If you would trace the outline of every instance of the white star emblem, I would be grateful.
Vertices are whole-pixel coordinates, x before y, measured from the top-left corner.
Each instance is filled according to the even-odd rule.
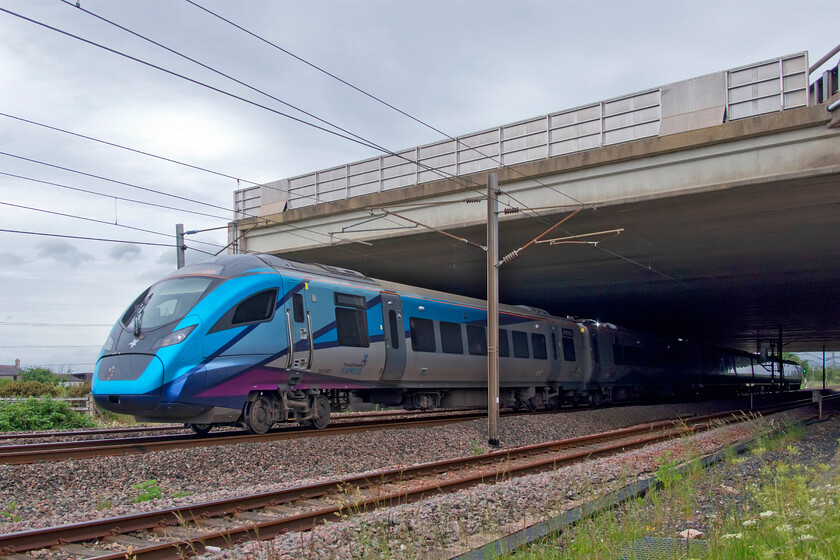
[[[132,348],[134,348],[138,342],[140,340],[135,338],[129,345]]]

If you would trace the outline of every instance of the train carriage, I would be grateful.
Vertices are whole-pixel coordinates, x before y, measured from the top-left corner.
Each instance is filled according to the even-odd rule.
[[[181,269],[145,290],[116,322],[97,362],[92,389],[95,401],[105,409],[133,415],[144,421],[182,421],[201,434],[220,424],[238,424],[260,434],[279,421],[295,421],[321,427],[328,425],[331,410],[352,398],[383,405],[425,409],[486,405],[487,318],[485,301],[368,278],[348,269],[290,261],[269,255],[227,255]],[[670,395],[676,386],[692,386],[702,376],[702,383],[740,382],[740,374],[726,362],[725,367],[708,367],[720,356],[707,354],[703,368],[695,363],[699,353],[655,337],[606,324],[552,316],[537,308],[501,305],[499,318],[500,404],[529,410],[571,403],[634,399],[642,395]]]

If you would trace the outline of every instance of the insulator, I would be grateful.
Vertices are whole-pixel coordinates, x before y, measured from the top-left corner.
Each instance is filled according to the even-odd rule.
[[[471,246],[473,246],[481,249],[486,251],[487,247],[483,245],[481,245],[477,243],[467,239],[461,239],[462,241]]]
[[[500,264],[506,264],[510,262],[515,259],[518,255],[520,251],[518,248],[517,250],[513,251],[502,258]]]
[[[511,214],[520,213],[521,209],[518,207],[510,207],[504,209],[503,214]]]
[[[484,196],[477,196],[475,197],[468,197],[464,199],[464,202],[468,203],[477,203],[482,202],[488,198]]]

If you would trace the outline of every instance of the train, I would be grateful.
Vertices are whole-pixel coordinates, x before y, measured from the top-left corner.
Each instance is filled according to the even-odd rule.
[[[98,357],[92,381],[92,395],[98,407],[148,422],[183,423],[202,435],[219,425],[238,425],[260,435],[279,422],[295,422],[317,428],[327,427],[331,414],[353,402],[420,410],[487,406],[487,304],[482,300],[371,278],[358,272],[333,266],[299,262],[268,254],[221,255],[177,270],[143,291],[116,321]],[[532,411],[574,404],[605,404],[644,398],[667,398],[705,393],[799,389],[803,373],[794,363],[762,362],[757,354],[702,346],[682,339],[671,340],[592,320],[555,316],[531,306],[499,305],[499,406]]]

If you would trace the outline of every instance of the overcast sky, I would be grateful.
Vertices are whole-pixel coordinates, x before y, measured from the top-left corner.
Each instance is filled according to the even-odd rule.
[[[237,180],[155,159],[18,120],[24,119],[198,166],[248,182],[268,182],[380,155],[375,151],[309,127],[7,13],[0,10],[0,153],[0,197],[0,229],[51,234],[46,236],[0,231],[0,364],[44,365],[57,370],[92,371],[100,347],[118,316],[145,287],[175,269],[175,253],[172,236],[177,222],[189,230],[223,227],[228,223]],[[840,0],[754,1],[342,1],[194,0],[201,5],[454,136],[788,54],[808,51],[812,64],[840,41]],[[81,7],[392,150],[438,141],[442,137],[182,0],[80,0]],[[0,8],[281,111],[294,111],[117,28],[61,0],[0,0]],[[188,261],[219,251],[227,240],[223,229],[189,237]],[[55,235],[130,241],[126,243],[77,239]],[[68,170],[135,185],[121,185]]]

